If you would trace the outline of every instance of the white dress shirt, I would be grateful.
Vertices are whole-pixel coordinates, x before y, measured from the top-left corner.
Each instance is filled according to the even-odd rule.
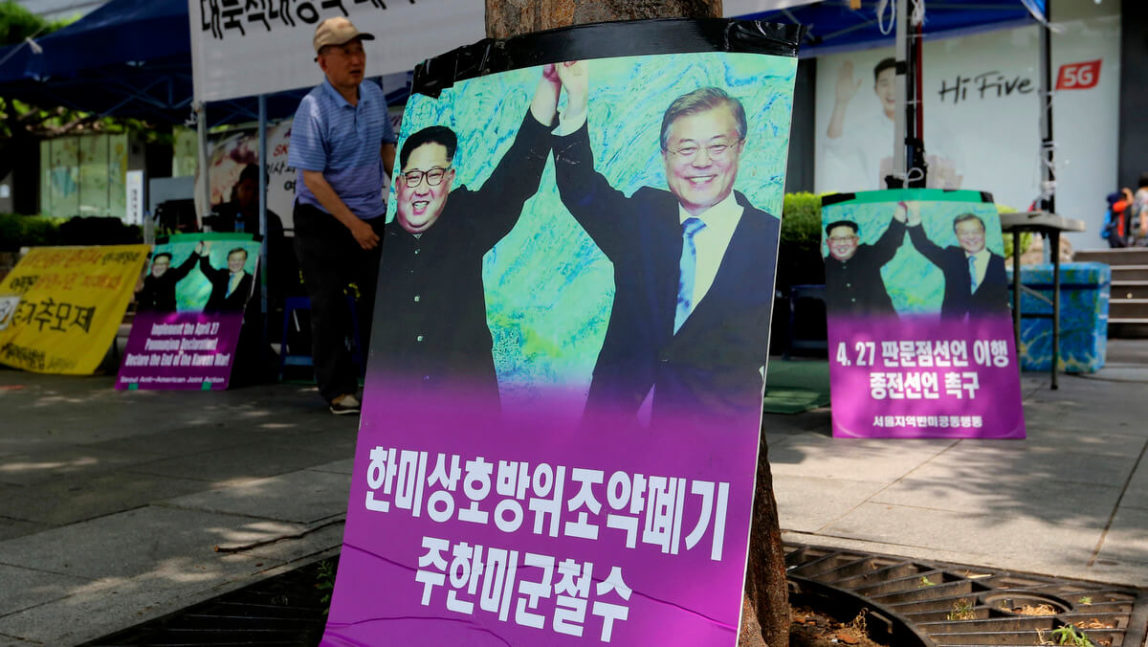
[[[706,295],[714,282],[723,257],[744,210],[742,206],[737,204],[733,191],[727,197],[697,216],[707,225],[695,234],[696,260],[693,295],[691,299],[691,313]],[[679,204],[679,217],[681,223],[692,216]]]
[[[983,284],[991,254],[985,247],[981,251],[974,254],[968,254],[966,251],[966,259],[970,257],[974,257],[974,266],[976,274],[976,284],[978,289]]]

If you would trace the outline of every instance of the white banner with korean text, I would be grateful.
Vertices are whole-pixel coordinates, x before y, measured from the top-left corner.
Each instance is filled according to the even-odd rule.
[[[369,76],[408,71],[427,58],[479,40],[485,37],[485,3],[481,0],[231,0],[188,0],[192,49],[195,102],[216,101],[288,90],[317,84],[322,78],[312,58],[311,39],[317,24],[324,19],[340,15],[351,19],[359,30],[377,36],[367,47]],[[729,17],[809,3],[813,0],[726,0],[723,15]]]
[[[375,40],[367,43],[368,76],[411,70],[424,59],[484,38],[484,3],[479,0],[424,0],[412,1],[358,0],[188,0],[194,79],[194,97],[197,102],[217,101],[317,85],[322,77],[313,57],[312,38],[315,28],[322,19],[339,16],[348,17],[360,31],[374,34]]]

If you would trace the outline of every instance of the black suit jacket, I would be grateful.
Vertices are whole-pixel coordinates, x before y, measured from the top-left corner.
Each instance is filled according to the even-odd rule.
[[[586,126],[571,135],[555,139],[556,180],[563,203],[614,265],[615,296],[603,345],[598,357],[586,407],[587,418],[632,419],[650,389],[654,388],[652,423],[704,426],[755,424],[760,420],[763,377],[773,296],[779,219],[752,206],[740,192],[735,198],[744,209],[711,287],[675,335],[674,325],[683,242],[677,197],[668,191],[644,187],[628,199],[594,169]]]
[[[184,278],[192,269],[196,262],[196,256],[193,252],[179,267],[171,267],[158,278],[151,274],[144,278],[143,287],[136,296],[139,311],[174,312],[177,308],[175,291],[177,282]]]
[[[253,283],[252,275],[245,272],[235,290],[228,296],[227,291],[230,278],[230,271],[225,268],[215,269],[210,265],[209,256],[200,256],[200,270],[208,279],[213,287],[208,300],[203,309],[204,312],[237,311],[243,311],[250,297]]]
[[[482,269],[484,255],[515,227],[527,200],[536,193],[550,150],[549,129],[527,113],[513,143],[481,188],[473,190],[463,186],[451,190],[439,219],[418,238],[403,229],[396,219],[385,226],[379,288],[372,344],[390,385],[403,388],[406,393],[430,393],[446,388],[458,389],[485,407],[497,407],[500,399],[492,351],[492,336],[488,326]]]
[[[921,225],[909,227],[910,239],[917,250],[942,271],[945,279],[945,288],[941,312],[942,318],[962,318],[969,314],[1003,313],[1008,311],[1007,274],[1003,257],[991,252],[985,276],[975,292],[971,291],[971,279],[966,252],[958,246],[940,247],[928,239]]]
[[[826,305],[828,312],[833,315],[893,316],[897,314],[893,306],[881,273],[881,268],[893,258],[904,240],[905,224],[893,218],[885,233],[872,245],[859,245],[852,257],[843,263],[830,255],[825,258],[827,300]]]

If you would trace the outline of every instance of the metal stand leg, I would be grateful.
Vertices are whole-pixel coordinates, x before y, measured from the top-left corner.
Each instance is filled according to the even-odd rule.
[[[1013,246],[1013,295],[1012,312],[1014,328],[1015,347],[1018,357],[1020,352],[1020,323],[1021,319],[1020,300],[1020,289],[1021,284],[1020,271],[1021,241],[1020,243],[1021,233],[1018,229],[1012,232]]]
[[[1060,272],[1059,243],[1060,231],[1052,230],[1049,235],[1053,266],[1053,307],[1052,330],[1052,355],[1051,378],[1051,390],[1058,390],[1057,376],[1059,357],[1059,336],[1060,296]]]

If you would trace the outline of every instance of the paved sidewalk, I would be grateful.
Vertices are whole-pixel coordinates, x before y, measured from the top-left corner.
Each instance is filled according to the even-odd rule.
[[[45,376],[0,369],[0,645],[72,645],[116,631],[336,552],[340,545],[357,419],[329,415],[313,389],[292,385],[249,387],[226,392],[115,392],[113,378]],[[1050,391],[1044,373],[1024,376],[1027,441],[845,441],[829,438],[829,410],[766,418],[775,486],[787,540],[1148,587],[1148,342],[1112,342],[1109,368],[1092,377],[1062,376],[1060,391]]]
[[[833,439],[829,435],[830,413],[827,408],[798,416],[765,416],[771,465],[784,540],[1135,586],[1148,586],[1148,341],[1110,341],[1108,366],[1091,376],[1060,375],[1058,392],[1050,390],[1047,373],[1024,373],[1022,388],[1028,439],[1022,441]]]
[[[341,540],[357,423],[356,416],[331,416],[314,390],[291,384],[251,387],[224,392],[115,392],[114,378],[45,376],[0,369],[0,610],[0,645],[71,645],[111,633],[337,551]]]

